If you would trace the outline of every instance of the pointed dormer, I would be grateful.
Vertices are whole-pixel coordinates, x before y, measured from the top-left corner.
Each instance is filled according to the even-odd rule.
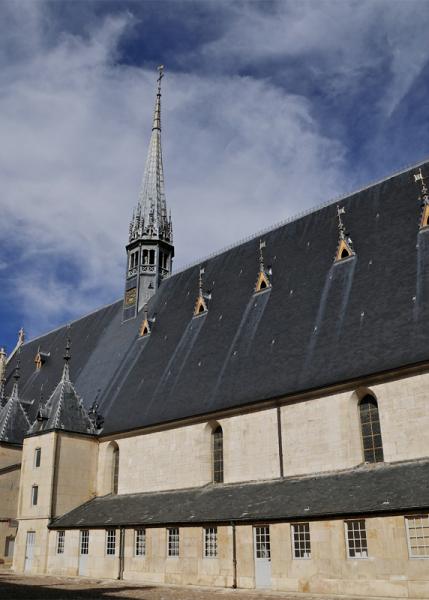
[[[78,433],[93,434],[97,433],[93,421],[84,407],[70,379],[69,365],[70,357],[70,339],[68,336],[66,347],[63,370],[61,379],[45,404],[40,403],[37,417],[29,432],[31,434],[37,433],[42,431],[61,430]]]
[[[150,142],[138,204],[133,214],[129,229],[129,241],[127,247],[127,263],[123,318],[127,320],[135,317],[157,290],[163,279],[171,274],[174,252],[171,216],[167,215],[164,181],[161,142],[161,83],[163,75],[163,67],[159,66],[158,71],[157,90]]]
[[[3,442],[14,444],[22,444],[24,437],[28,431],[30,423],[20,401],[19,394],[20,364],[19,352],[17,362],[15,369],[13,389],[10,397],[5,404],[0,410],[0,443]]]
[[[353,248],[353,244],[352,240],[347,232],[346,232],[342,217],[345,213],[345,208],[337,206],[337,214],[339,234],[339,238],[335,257],[334,262],[337,263],[349,258],[354,257],[356,254]]]
[[[266,246],[265,241],[260,240],[259,245],[259,268],[258,277],[254,289],[255,293],[259,293],[272,287],[269,277],[264,264],[263,250]]]

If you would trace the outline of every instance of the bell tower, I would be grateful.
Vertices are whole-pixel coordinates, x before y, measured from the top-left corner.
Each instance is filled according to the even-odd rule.
[[[158,68],[157,90],[151,136],[139,200],[133,214],[129,229],[129,240],[126,247],[127,255],[127,261],[123,316],[124,321],[135,317],[157,290],[163,279],[171,274],[174,252],[171,216],[167,214],[167,209],[165,196],[161,141],[161,83],[163,76],[163,65]]]

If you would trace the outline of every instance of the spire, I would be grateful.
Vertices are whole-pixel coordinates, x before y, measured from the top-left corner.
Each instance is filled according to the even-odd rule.
[[[70,335],[70,324],[67,328],[67,334],[65,352],[63,357],[64,361],[64,364],[62,376],[62,381],[70,381],[69,364],[69,362],[71,358],[70,350],[71,346]]]
[[[24,436],[28,431],[30,424],[19,398],[19,387],[18,383],[20,378],[20,351],[19,349],[14,375],[13,374],[14,382],[11,395],[4,406],[0,410],[0,442],[6,442],[18,444],[22,444]]]
[[[164,75],[164,68],[161,64],[158,68],[157,91],[153,116],[152,131],[138,205],[134,212],[130,226],[129,243],[138,238],[149,239],[157,239],[172,243],[172,227],[171,218],[167,213],[165,194],[161,142],[161,82]]]
[[[61,379],[45,404],[43,400],[42,389],[37,417],[30,430],[30,433],[59,429],[80,433],[85,433],[94,434],[96,432],[93,420],[86,410],[73,385],[70,379],[69,367],[70,355],[70,326],[68,327],[66,344],[64,356],[64,365]],[[99,414],[97,418],[97,423],[101,423]]]

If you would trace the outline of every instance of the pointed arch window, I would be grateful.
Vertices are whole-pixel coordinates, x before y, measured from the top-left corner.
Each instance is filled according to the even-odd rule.
[[[222,428],[219,424],[212,432],[212,449],[213,471],[213,483],[223,483],[224,479],[224,467],[223,444],[223,432]]]
[[[111,467],[111,491],[114,495],[118,493],[119,469],[119,448],[116,444],[112,444],[111,449],[112,454]]]
[[[377,399],[370,394],[366,394],[359,403],[359,408],[364,458],[365,462],[374,463],[379,462],[383,462],[384,457]]]

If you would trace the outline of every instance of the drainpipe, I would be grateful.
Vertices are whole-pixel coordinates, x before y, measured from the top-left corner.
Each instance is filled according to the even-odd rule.
[[[235,589],[237,588],[237,559],[236,538],[236,526],[234,522],[231,522],[232,532],[233,554],[233,581],[232,588]]]
[[[280,477],[283,478],[284,476],[283,452],[282,434],[281,415],[281,409],[279,405],[277,408],[277,418],[278,440],[279,461],[280,473]]]
[[[124,557],[125,535],[125,529],[121,525],[120,530],[119,552],[119,565],[118,580],[122,580],[123,579],[124,567]]]

